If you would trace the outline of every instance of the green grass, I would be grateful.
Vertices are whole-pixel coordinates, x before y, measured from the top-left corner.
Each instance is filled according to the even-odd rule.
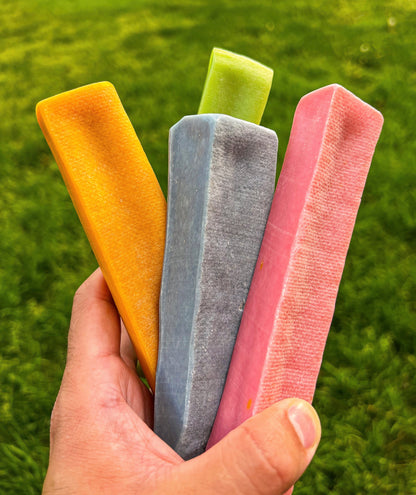
[[[416,288],[416,141],[413,134],[416,117],[416,3],[412,0],[261,1],[143,0],[2,0],[0,4],[0,313],[0,493],[39,494],[47,465],[49,417],[62,375],[72,295],[96,264],[52,157],[35,120],[34,105],[45,97],[92,82],[106,80],[113,81],[162,185],[166,192],[168,129],[185,114],[196,114],[211,48],[216,45],[250,56],[276,69],[274,82],[262,124],[276,130],[280,139],[279,167],[284,156],[295,106],[304,93],[333,82],[340,83],[383,112],[385,124],[368,179],[344,273],[315,399],[323,427],[322,441],[315,460],[296,488],[297,494],[416,494],[416,360],[415,356],[416,330],[415,298]]]

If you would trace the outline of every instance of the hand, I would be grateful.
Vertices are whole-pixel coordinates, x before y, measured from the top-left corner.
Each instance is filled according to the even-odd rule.
[[[165,494],[282,494],[291,487],[304,471],[314,454],[320,437],[320,424],[314,409],[307,403],[297,399],[287,399],[271,407],[247,421],[202,455],[189,461],[185,462],[151,430],[153,397],[137,376],[133,349],[99,268],[84,283],[75,294],[68,340],[68,356],[61,386],[51,417],[51,441],[49,466],[43,489],[43,495],[58,494]]]

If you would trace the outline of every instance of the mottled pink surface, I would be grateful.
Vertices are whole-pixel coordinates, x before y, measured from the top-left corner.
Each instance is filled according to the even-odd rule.
[[[339,85],[330,85],[308,94],[301,99],[296,110],[288,146],[240,327],[222,399],[208,444],[208,448],[245,420],[281,399],[295,397],[312,401],[327,336],[333,315],[338,288],[369,167],[383,123],[383,115]]]

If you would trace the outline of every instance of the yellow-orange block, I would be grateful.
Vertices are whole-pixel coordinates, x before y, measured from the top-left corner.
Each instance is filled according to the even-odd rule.
[[[42,101],[36,106],[37,117],[41,128],[54,155],[72,200],[121,316],[133,343],[140,363],[150,385],[154,391],[158,343],[158,305],[163,261],[166,219],[166,202],[155,175],[113,85],[106,81],[79,88]]]

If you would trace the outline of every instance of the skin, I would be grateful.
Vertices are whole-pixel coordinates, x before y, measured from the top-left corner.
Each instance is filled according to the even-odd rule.
[[[298,399],[285,399],[245,422],[204,454],[185,462],[152,431],[153,401],[151,394],[137,376],[135,354],[127,334],[120,322],[120,318],[102,274],[98,268],[81,286],[75,294],[68,340],[67,361],[60,390],[52,413],[49,465],[43,488],[43,495],[64,494],[195,494],[284,494],[302,474],[311,460],[319,442],[321,430],[318,417],[312,406]]]

